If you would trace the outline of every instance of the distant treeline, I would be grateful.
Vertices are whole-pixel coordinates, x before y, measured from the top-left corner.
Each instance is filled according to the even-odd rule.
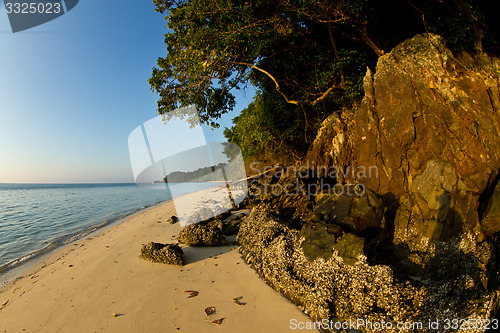
[[[195,181],[224,181],[223,175],[221,169],[225,167],[229,164],[223,163],[216,164],[218,165],[208,167],[200,168],[196,170],[190,172],[176,171],[169,173],[164,179],[165,183],[177,183]]]

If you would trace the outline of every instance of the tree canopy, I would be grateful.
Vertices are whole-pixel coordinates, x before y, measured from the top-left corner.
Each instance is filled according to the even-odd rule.
[[[291,127],[302,127],[299,141],[307,142],[325,116],[358,101],[362,95],[362,79],[367,66],[375,66],[377,58],[405,39],[418,33],[433,32],[443,35],[452,51],[498,52],[496,33],[498,25],[491,2],[484,0],[235,0],[154,0],[157,11],[165,14],[168,29],[165,35],[167,54],[159,58],[149,81],[151,88],[159,94],[158,111],[161,115],[183,106],[196,105],[201,121],[218,127],[217,120],[235,106],[234,90],[253,84],[259,89],[259,100],[273,107],[262,108],[258,113],[247,112],[248,117],[264,116],[259,121],[277,129]],[[269,123],[270,119],[281,123]]]

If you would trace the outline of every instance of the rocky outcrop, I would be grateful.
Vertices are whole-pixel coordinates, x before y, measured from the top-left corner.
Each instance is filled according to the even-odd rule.
[[[343,235],[343,230],[338,227],[334,229],[329,229],[325,224],[317,224],[309,223],[304,225],[299,233],[299,237],[305,238],[301,245],[302,250],[307,258],[312,261],[320,257],[327,260],[331,257],[334,245],[337,239]]]
[[[243,256],[271,285],[300,306],[315,320],[327,318],[343,321],[362,319],[373,322],[425,322],[449,319],[489,318],[498,310],[500,295],[500,250],[498,244],[500,223],[500,59],[483,55],[473,58],[465,54],[454,55],[446,47],[441,37],[430,34],[417,36],[402,43],[379,59],[375,73],[368,69],[364,82],[365,98],[354,110],[332,115],[326,119],[307,156],[307,167],[316,171],[314,177],[306,179],[297,174],[277,182],[283,184],[292,182],[298,177],[303,182],[319,182],[336,174],[325,193],[295,196],[295,207],[310,207],[288,217],[281,212],[282,207],[293,207],[294,196],[274,200],[261,196],[261,202],[241,224],[238,238]],[[361,195],[339,195],[328,188],[332,185],[360,184],[367,190]],[[468,332],[482,332],[481,327],[469,327]],[[378,331],[363,327],[362,331]],[[397,332],[405,329],[387,330]]]
[[[214,220],[207,223],[197,223],[189,225],[185,227],[179,232],[178,241],[186,245],[195,247],[200,246],[224,246],[228,244],[226,240],[222,231],[222,222],[219,220]]]
[[[388,195],[399,198],[417,190],[431,172],[445,172],[444,178],[449,176],[455,180],[455,184],[440,184],[438,179],[433,181],[434,188],[425,190],[432,192],[446,191],[448,209],[456,215],[450,223],[454,223],[459,219],[462,226],[458,233],[471,232],[477,236],[481,231],[477,205],[480,195],[492,185],[500,167],[500,97],[499,93],[500,59],[483,56],[475,60],[465,55],[454,56],[446,47],[441,37],[434,35],[419,35],[404,42],[379,59],[375,74],[368,70],[364,82],[365,96],[360,106],[353,112],[340,118],[336,114],[327,119],[310,152],[308,159],[316,165],[350,167],[354,169],[376,167],[377,172],[361,179],[357,173],[339,174],[339,181],[360,181],[369,188],[382,195]],[[419,207],[426,204],[435,205],[434,198],[422,197]],[[433,210],[423,219],[432,219]]]
[[[173,244],[164,244],[151,242],[143,246],[140,252],[140,257],[147,260],[157,263],[161,263],[179,265],[183,265],[183,252],[182,248],[177,245]]]
[[[399,279],[389,265],[368,265],[366,256],[363,252],[363,238],[347,233],[335,243],[325,244],[330,246],[328,257],[319,255],[313,258],[306,254],[304,233],[290,228],[276,218],[277,214],[272,211],[269,205],[263,204],[253,209],[250,215],[243,222],[237,237],[243,257],[264,279],[270,285],[296,304],[314,320],[329,319],[340,323],[360,320],[366,323],[392,323],[394,327],[381,330],[361,325],[355,328],[365,332],[413,332],[413,330],[397,327],[395,323],[440,321],[442,330],[444,321],[449,318],[474,319],[488,318],[496,300],[486,293],[483,285],[476,279],[475,270],[466,265],[457,276],[454,271],[447,275],[446,262],[435,263],[444,273],[441,280],[431,281],[416,279]],[[480,332],[483,330],[471,328],[468,332]],[[328,250],[323,246],[325,255]]]
[[[490,199],[494,184],[498,181],[500,166],[500,99],[499,91],[500,59],[484,55],[474,59],[464,54],[454,55],[447,49],[441,37],[431,34],[417,36],[402,43],[378,60],[375,75],[368,69],[364,82],[365,98],[356,110],[343,116],[332,115],[325,123],[311,149],[308,159],[312,165],[356,170],[356,172],[339,172],[337,182],[361,183],[381,196],[394,217],[394,243],[406,246],[410,252],[428,254],[433,252],[432,242],[466,238],[475,243],[482,241],[486,235],[496,231],[491,226],[491,220],[481,210]]]

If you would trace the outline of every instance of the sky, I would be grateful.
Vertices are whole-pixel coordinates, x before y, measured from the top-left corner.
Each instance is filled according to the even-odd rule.
[[[76,7],[61,17],[37,27],[13,34],[2,2],[0,9],[0,183],[67,183],[134,182],[128,150],[128,137],[133,130],[157,115],[156,108],[157,95],[152,93],[147,82],[158,57],[165,55],[166,49],[163,36],[167,30],[163,15],[155,12],[152,1],[122,0],[81,0]],[[222,129],[210,132],[209,139],[215,141],[223,141],[222,131],[224,127],[230,127],[232,119],[252,101],[254,91],[251,87],[237,94],[237,105],[234,111],[226,115],[219,121]],[[174,146],[175,141],[165,143]]]

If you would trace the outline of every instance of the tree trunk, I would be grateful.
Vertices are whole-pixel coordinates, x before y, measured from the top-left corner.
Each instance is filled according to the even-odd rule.
[[[379,57],[385,54],[385,52],[377,46],[373,40],[370,37],[367,32],[367,27],[366,23],[361,26],[363,27],[356,26],[356,29],[365,43],[371,48],[374,50],[374,51]]]

